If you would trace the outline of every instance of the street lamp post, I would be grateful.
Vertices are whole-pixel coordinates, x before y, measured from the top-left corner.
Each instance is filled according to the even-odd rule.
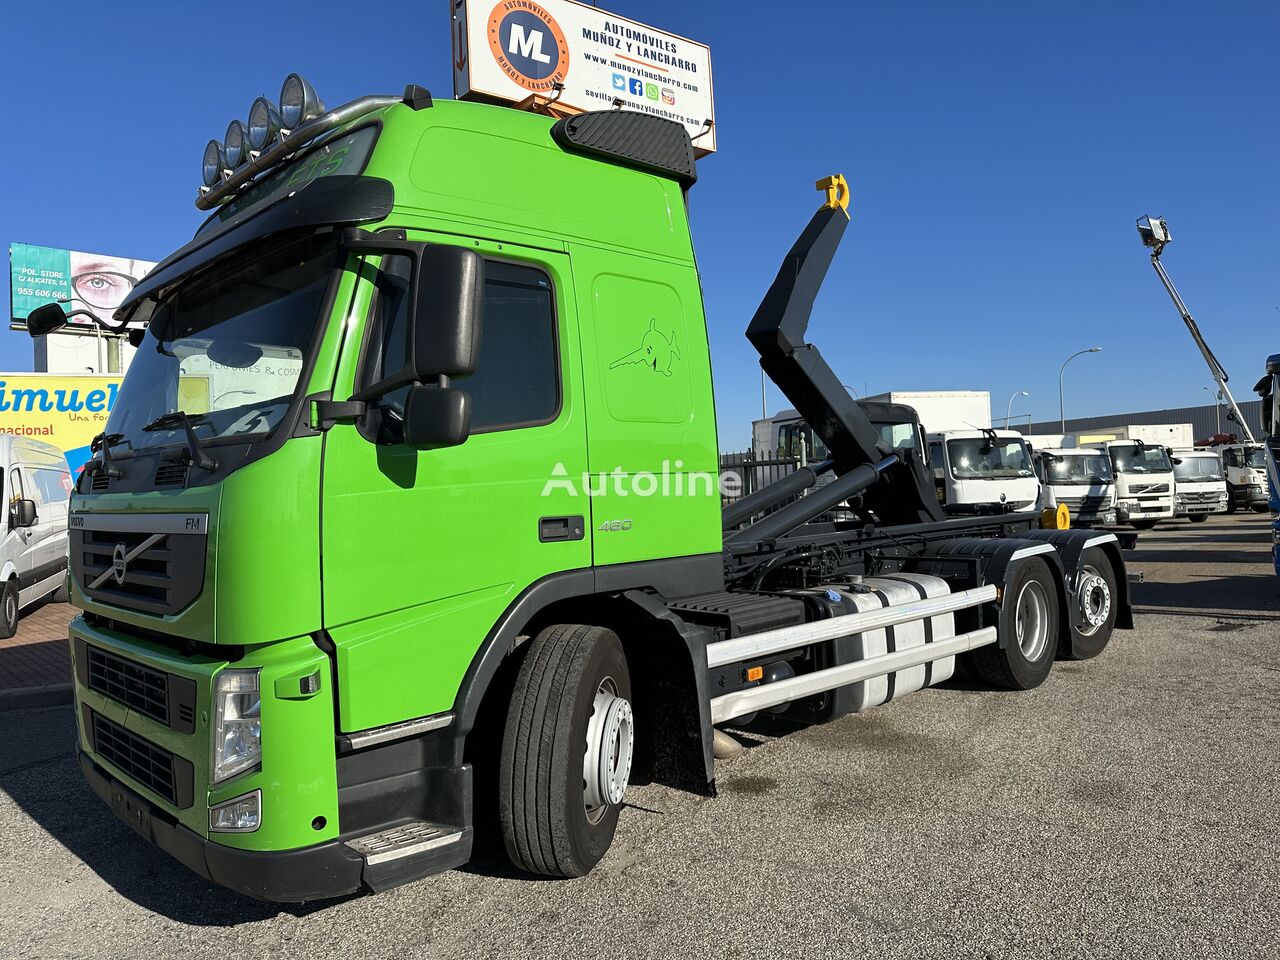
[[[1059,382],[1060,415],[1061,429],[1062,433],[1066,434],[1065,419],[1065,409],[1063,387],[1063,375],[1066,367],[1073,359],[1084,354],[1101,352],[1102,348],[1098,345],[1075,353],[1068,357],[1060,369]]]
[[[1016,392],[1010,397],[1007,409],[1007,413],[1005,425],[1005,429],[1010,429],[1011,417],[1011,408],[1014,401],[1018,396],[1029,397],[1029,392],[1024,390]]]
[[[1211,388],[1206,385],[1201,388],[1213,394],[1215,409],[1215,434],[1221,434],[1221,396],[1219,392],[1216,388]]]

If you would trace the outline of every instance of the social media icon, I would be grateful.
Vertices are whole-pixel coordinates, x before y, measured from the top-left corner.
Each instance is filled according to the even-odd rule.
[[[647,83],[645,86],[645,96],[649,99],[655,101],[659,100],[659,89],[657,85],[652,83]]]
[[[629,90],[630,94],[639,97],[644,95],[644,83],[642,80],[635,78],[630,78],[629,83]]]
[[[626,77],[619,73],[612,73],[612,85],[613,89],[621,91],[626,89]]]
[[[675,105],[676,101],[675,91],[670,88],[663,88],[661,92],[662,102],[668,105]]]

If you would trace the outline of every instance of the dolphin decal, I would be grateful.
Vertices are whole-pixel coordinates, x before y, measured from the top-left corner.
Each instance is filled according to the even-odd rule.
[[[680,358],[675,332],[669,337],[656,329],[656,320],[651,318],[649,327],[643,335],[639,348],[617,359],[610,364],[609,369],[614,369],[622,366],[640,364],[645,366],[665,377],[670,377],[672,362]]]

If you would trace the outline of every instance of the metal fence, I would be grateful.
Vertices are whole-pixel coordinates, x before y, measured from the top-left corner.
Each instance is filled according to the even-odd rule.
[[[720,453],[720,485],[722,505],[728,505],[794,472],[800,465],[800,458],[758,458],[753,451]]]

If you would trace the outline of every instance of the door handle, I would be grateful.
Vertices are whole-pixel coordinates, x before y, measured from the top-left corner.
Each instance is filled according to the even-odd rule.
[[[540,542],[578,541],[584,538],[585,523],[583,515],[544,517],[538,520],[538,534]]]

